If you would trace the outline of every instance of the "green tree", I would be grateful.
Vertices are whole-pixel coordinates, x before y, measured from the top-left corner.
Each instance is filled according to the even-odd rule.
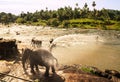
[[[81,18],[80,17],[80,8],[77,6],[79,6],[78,3],[75,4],[76,6],[73,11],[73,19]]]
[[[53,10],[51,14],[51,18],[57,18],[57,11]]]
[[[96,4],[94,0],[92,4],[92,5],[94,9],[93,15],[94,17],[92,18],[96,19],[96,12],[97,10],[95,8]]]
[[[6,24],[8,23],[7,16],[8,15],[3,15],[1,18],[1,23]]]
[[[65,20],[64,19],[64,15],[65,13],[64,8],[60,8],[59,10],[58,8],[57,14],[58,14],[57,18],[61,21]]]
[[[23,24],[27,22],[22,18],[17,18],[16,20],[16,24],[17,23]]]
[[[83,18],[87,18],[89,14],[88,11],[89,13],[89,9],[87,3],[85,3],[81,14]]]

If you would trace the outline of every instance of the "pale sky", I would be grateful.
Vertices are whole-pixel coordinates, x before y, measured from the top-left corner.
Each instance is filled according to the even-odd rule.
[[[26,13],[27,11],[31,12],[35,12],[37,9],[38,11],[42,9],[46,9],[47,6],[48,10],[53,9],[51,10],[55,10],[61,7],[70,6],[74,8],[76,3],[78,3],[79,7],[82,8],[83,8],[84,4],[87,3],[89,8],[92,9],[93,9],[91,5],[93,1],[97,2],[96,3],[96,9],[103,9],[101,8],[111,9],[120,10],[120,0],[4,0],[0,0],[0,12],[4,12],[8,13],[17,14],[17,15],[21,13],[22,11]]]

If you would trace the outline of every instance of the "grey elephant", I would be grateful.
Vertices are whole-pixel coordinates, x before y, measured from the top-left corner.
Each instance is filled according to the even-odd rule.
[[[53,74],[57,73],[55,71],[55,66],[59,65],[58,64],[58,63],[57,59],[52,55],[53,54],[48,51],[44,49],[42,49],[34,50],[34,51],[28,48],[27,48],[23,50],[22,63],[24,71],[26,71],[25,64],[27,59],[28,61],[29,59],[30,63],[31,73],[35,74],[34,67],[36,67],[36,70],[39,71],[38,66],[38,65],[43,66],[45,66],[46,70],[45,75],[47,78],[49,75],[49,71],[51,67]]]

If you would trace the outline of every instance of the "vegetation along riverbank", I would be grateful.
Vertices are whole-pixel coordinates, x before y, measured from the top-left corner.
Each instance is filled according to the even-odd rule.
[[[98,29],[102,29],[106,30],[109,29],[120,30],[120,12],[119,10],[107,9],[104,8],[100,10],[95,9],[96,3],[93,1],[92,5],[94,9],[92,10],[90,10],[86,2],[83,7],[84,8],[80,8],[77,2],[75,5],[76,5],[75,8],[73,8],[69,6],[62,7],[56,10],[49,10],[46,6],[46,10],[40,10],[33,13],[29,12],[26,13],[22,12],[21,14],[17,15],[15,15],[11,13],[0,12],[0,23],[5,24],[15,23],[22,24],[30,25],[41,26],[50,26],[58,28],[73,28],[77,27],[77,28],[94,29],[92,28]]]

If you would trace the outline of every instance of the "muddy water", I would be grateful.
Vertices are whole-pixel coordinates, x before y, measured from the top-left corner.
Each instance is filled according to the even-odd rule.
[[[120,71],[120,38],[119,40],[119,44],[115,44],[109,43],[106,44],[102,41],[105,41],[101,38],[98,39],[100,39],[99,41],[101,42],[96,42],[96,35],[88,35],[85,30],[81,31],[81,29],[76,31],[76,30],[71,29],[73,30],[69,32],[65,32],[68,30],[60,30],[60,28],[58,33],[58,29],[51,29],[51,30],[47,28],[48,29],[40,29],[43,27],[37,27],[33,28],[33,26],[11,26],[11,28],[0,28],[0,36],[4,38],[11,38],[16,39],[19,41],[21,41],[26,44],[30,42],[31,38],[36,37],[41,40],[48,42],[50,41],[46,39],[48,39],[55,36],[55,38],[61,35],[67,34],[70,33],[76,33],[77,31],[83,34],[78,35],[78,34],[68,36],[61,37],[57,39],[56,38],[56,42],[60,42],[57,44],[60,45],[59,43],[64,43],[66,44],[62,44],[63,47],[58,47],[54,48],[52,52],[53,52],[54,56],[58,59],[59,63],[64,64],[80,64],[92,66],[95,66],[101,69],[115,69]],[[114,39],[113,37],[114,33],[118,33],[115,30],[113,34],[113,32],[109,31],[103,31],[97,30],[92,34],[97,34],[97,33],[102,36],[104,36],[109,39],[110,37]],[[20,35],[16,35],[16,32],[20,32]],[[90,32],[91,33],[95,30],[89,30]],[[111,40],[106,40],[106,42],[110,41]],[[84,31],[85,33],[87,34],[83,35]],[[118,32],[119,34],[120,34],[120,32]],[[22,45],[21,49],[23,47]],[[44,41],[43,43],[45,44]],[[47,46],[48,48],[48,43]],[[72,45],[71,43],[72,41]]]
[[[99,43],[92,43],[88,44],[79,45],[68,47],[62,48],[64,47],[57,47],[53,49],[54,56],[58,59],[59,63],[64,64],[80,64],[84,65],[93,66],[100,68],[101,70],[108,69],[114,69],[120,71],[120,44]]]

